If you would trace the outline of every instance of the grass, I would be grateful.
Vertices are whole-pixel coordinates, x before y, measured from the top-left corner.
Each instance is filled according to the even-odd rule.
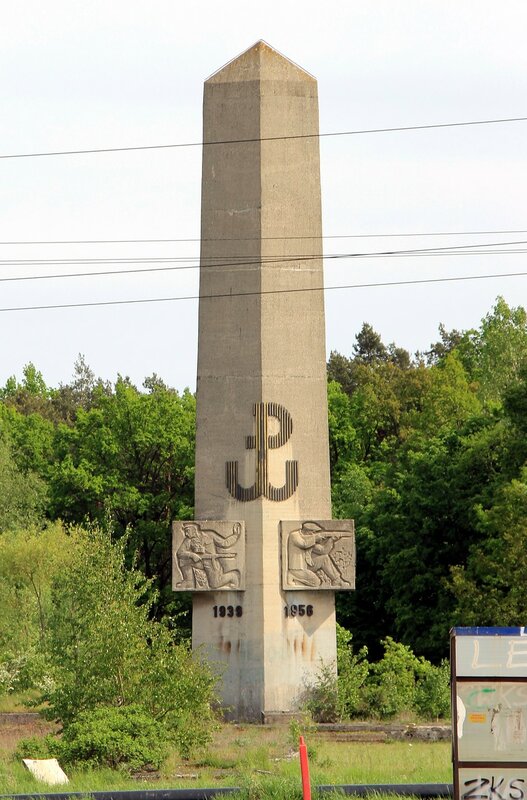
[[[264,797],[268,800],[293,800],[300,795],[300,772],[296,745],[287,726],[224,724],[217,732],[211,745],[192,760],[182,761],[175,753],[171,755],[157,779],[147,778],[135,779],[111,770],[67,771],[70,781],[66,791],[85,792],[125,789],[186,788],[234,786],[243,788],[243,800],[257,800]],[[310,765],[312,785],[407,783],[448,783],[452,781],[449,743],[401,742],[357,742],[335,741],[330,733],[305,730],[305,736],[310,752]],[[12,760],[17,737],[0,728],[0,794],[37,793],[50,790],[27,773],[22,765]],[[53,791],[65,791],[64,787],[56,787]]]
[[[11,712],[26,712],[34,709],[29,706],[38,694],[34,691],[26,691],[28,692],[14,694],[10,693],[0,693],[0,713]]]

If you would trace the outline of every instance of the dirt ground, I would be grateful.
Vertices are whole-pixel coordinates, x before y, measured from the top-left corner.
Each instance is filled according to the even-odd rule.
[[[16,747],[19,739],[43,735],[54,731],[57,727],[52,723],[46,722],[36,713],[0,713],[0,751],[13,751]]]
[[[350,742],[381,742],[389,740],[415,740],[430,741],[445,740],[450,738],[450,725],[429,725],[425,726],[407,725],[398,723],[384,724],[359,722],[352,724],[322,725],[318,726],[318,731],[322,738],[333,741]],[[35,736],[40,736],[57,730],[57,725],[44,721],[37,713],[23,712],[0,712],[0,751],[11,752],[15,749],[20,739]],[[273,726],[263,726],[263,732],[267,730],[272,737]]]

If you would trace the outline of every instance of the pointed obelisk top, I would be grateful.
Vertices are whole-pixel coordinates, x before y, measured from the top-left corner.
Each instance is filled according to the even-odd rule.
[[[206,80],[207,84],[223,83],[245,81],[275,80],[279,79],[292,81],[316,81],[313,76],[277,51],[264,41],[260,40],[215,72]]]

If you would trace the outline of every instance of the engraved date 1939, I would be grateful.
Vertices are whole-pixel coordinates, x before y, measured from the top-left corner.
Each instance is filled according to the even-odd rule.
[[[235,617],[240,618],[243,614],[243,610],[242,606],[238,605],[235,606],[231,605],[214,605],[213,608],[213,616],[216,618],[233,618]]]

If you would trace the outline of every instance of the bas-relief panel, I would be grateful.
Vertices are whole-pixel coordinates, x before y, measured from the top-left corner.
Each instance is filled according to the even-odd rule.
[[[172,588],[176,591],[198,591],[241,590],[245,589],[245,523],[240,521],[202,521],[174,521],[172,526],[173,542],[173,575]]]
[[[353,520],[311,520],[307,521],[281,521],[282,585],[283,590],[351,590],[355,588],[355,541]]]

